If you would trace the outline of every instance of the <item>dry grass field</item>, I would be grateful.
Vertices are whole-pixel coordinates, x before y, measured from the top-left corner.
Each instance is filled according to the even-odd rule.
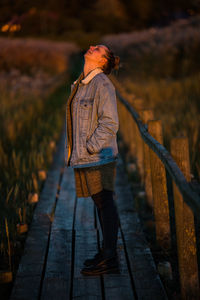
[[[191,169],[191,179],[197,188],[200,186],[200,87],[200,58],[199,54],[200,50],[200,17],[193,17],[190,19],[177,21],[167,27],[161,28],[153,28],[146,30],[136,32],[105,36],[101,42],[110,46],[121,59],[121,66],[116,77],[125,90],[124,95],[144,99],[145,107],[153,109],[155,118],[162,121],[164,138],[164,145],[170,152],[170,141],[173,137],[186,136],[189,138],[189,145]],[[173,207],[173,198],[171,185],[169,180],[168,198],[169,196],[172,246],[169,252],[161,248],[156,241],[155,226],[155,219],[153,210],[147,207],[147,202],[143,186],[140,181],[140,177],[136,170],[131,172],[127,163],[127,169],[132,188],[133,196],[137,204],[136,208],[140,216],[147,239],[151,248],[152,253],[157,266],[164,261],[172,269],[172,279],[166,276],[161,276],[170,299],[176,300],[181,299],[180,288],[175,220],[175,213]],[[197,251],[198,267],[200,271],[200,241],[199,237],[200,230],[199,221],[195,220],[195,229],[197,241]],[[124,147],[124,161],[127,162],[126,155],[126,150]]]
[[[161,28],[154,28],[137,32],[105,36],[101,42],[108,44],[121,59],[121,67],[117,76],[120,81],[128,93],[132,93],[137,97],[142,97],[146,102],[146,108],[153,108],[156,118],[162,120],[164,131],[164,137],[165,145],[169,150],[169,142],[171,138],[181,135],[185,135],[189,136],[190,153],[192,172],[196,179],[200,179],[200,101],[200,89],[199,85],[200,75],[200,58],[199,54],[200,48],[200,17],[192,17],[191,19],[185,20],[179,20],[167,27]]]
[[[48,168],[51,164],[53,155],[64,124],[66,99],[70,91],[69,87],[70,57],[79,51],[78,47],[71,43],[54,43],[49,41],[18,39],[14,40],[0,38],[0,54],[1,58],[0,67],[0,159],[0,267],[0,283],[5,280],[9,280],[5,272],[15,272],[19,256],[20,256],[28,227],[31,221],[33,211],[36,203],[37,203],[42,186],[47,174]]]
[[[170,79],[153,79],[146,82],[133,82],[129,79],[126,79],[126,86],[127,90],[144,99],[147,107],[154,109],[155,118],[162,120],[164,135],[164,140],[165,146],[169,149],[171,139],[178,136],[186,136],[189,138],[190,152],[190,159],[192,170],[192,178],[200,179],[200,105],[199,101],[200,97],[200,88],[199,84],[200,80],[200,73],[180,79],[168,80]]]
[[[1,59],[0,64],[0,70],[5,70],[7,71],[15,68],[19,70],[23,73],[30,74],[38,73],[38,69],[45,71],[53,75],[64,72],[68,67],[69,59],[69,55],[76,52],[78,48],[73,43],[69,42],[57,42],[45,40],[39,40],[31,38],[18,39],[18,38],[13,39],[11,38],[4,38],[0,37],[0,55]]]

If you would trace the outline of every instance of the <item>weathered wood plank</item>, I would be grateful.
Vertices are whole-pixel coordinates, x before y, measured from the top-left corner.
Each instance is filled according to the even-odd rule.
[[[85,276],[80,273],[80,270],[84,267],[83,263],[86,258],[92,258],[97,251],[97,238],[95,229],[87,230],[82,230],[80,229],[76,231],[75,246],[75,266],[74,270],[73,293],[73,299],[78,299],[87,300],[102,299],[101,290],[100,276]]]
[[[157,244],[166,249],[170,249],[171,245],[170,221],[169,211],[168,196],[167,189],[166,172],[165,167],[155,153],[149,148],[149,152],[151,171],[152,188],[153,196],[153,210],[155,222],[156,238]],[[148,131],[159,143],[163,144],[162,124],[161,120],[149,120],[148,123]]]
[[[128,182],[127,176],[124,171],[123,163],[122,163],[121,158],[118,162],[116,186],[117,201],[118,209],[120,217],[121,228],[124,236],[126,249],[128,254],[132,274],[135,288],[138,299],[155,299],[157,300],[162,299],[167,299],[167,296],[157,271],[153,260],[152,255],[147,243],[141,226],[136,212],[134,212],[134,207],[133,198],[131,194],[130,186]]]
[[[78,198],[77,200],[77,204],[75,222],[75,230],[93,230],[94,228],[94,204],[92,199],[88,197],[89,198]]]
[[[105,274],[103,275],[104,281],[104,287],[105,299],[109,300],[110,299],[120,300],[123,299],[129,300],[129,299],[133,300],[135,299],[131,283],[130,275],[129,274],[126,260],[125,256],[124,247],[121,235],[121,233],[119,230],[118,239],[118,250],[117,248],[118,253],[120,268],[120,274]]]
[[[138,295],[139,299],[167,299],[167,297],[157,271],[149,248],[147,246],[145,249],[144,240],[139,238],[135,236],[135,232],[130,232],[125,234],[125,241],[129,258],[131,269],[132,272],[137,295]],[[139,244],[141,240],[141,245]]]
[[[73,169],[67,168],[65,169],[63,174],[60,193],[56,204],[57,189],[63,165],[63,159],[62,154],[56,155],[52,169],[47,178],[43,192],[37,205],[25,247],[10,300],[26,300],[39,299],[41,285],[42,283],[41,295],[40,299],[69,299],[71,286],[73,299],[77,298],[84,299],[102,299],[101,280],[100,276],[93,277],[83,276],[80,271],[86,258],[93,257],[98,250],[97,239],[97,229],[94,228],[94,205],[92,199],[79,198],[75,201],[75,190]],[[134,293],[126,260],[124,247],[125,245],[129,257],[131,273],[134,279],[134,283],[138,299],[167,299],[164,290],[153,261],[152,256],[143,234],[137,214],[134,210],[134,204],[126,176],[123,169],[122,162],[119,160],[118,165],[116,185],[117,199],[116,198],[125,244],[124,244],[119,230],[118,249],[121,272],[120,274],[103,274],[105,290],[103,292],[106,299],[134,299]],[[77,204],[76,208],[75,223],[75,242],[72,238],[72,229],[75,204]],[[55,213],[52,226],[51,228],[52,213],[55,208]],[[48,237],[51,232],[49,247],[48,250]],[[47,251],[48,253],[46,264],[46,270],[44,270]],[[73,256],[73,242],[75,251]],[[63,147],[63,139],[60,145]],[[74,262],[71,260],[74,256]],[[44,273],[44,280],[42,277]]]
[[[57,202],[51,233],[49,248],[45,273],[42,289],[41,298],[43,300],[47,300],[59,298],[60,299],[69,299],[70,295],[72,267],[72,234],[73,218],[75,207],[75,194],[74,183],[73,170],[66,168],[64,171],[61,184],[61,190]]]
[[[61,184],[61,188],[58,200],[57,202],[55,214],[53,222],[53,227],[59,229],[59,228],[67,230],[72,230],[73,222],[74,210],[76,194],[75,189],[74,177],[73,170],[70,168],[65,168],[62,179]]]
[[[11,293],[10,300],[34,300],[38,299],[40,285],[48,243],[48,239],[51,225],[51,213],[53,209],[55,204],[58,185],[59,183],[60,173],[63,166],[64,158],[63,148],[64,146],[64,134],[62,137],[57,147],[57,150],[54,156],[53,164],[49,170],[47,178],[45,182],[44,187],[40,195],[39,203],[37,203],[32,221],[28,234],[25,245],[24,250],[19,266],[13,286],[12,292]]]
[[[72,230],[58,229],[53,228],[51,233],[51,237],[50,244],[47,261],[45,276],[43,282],[41,297],[42,300],[47,300],[64,299],[68,300],[70,295],[71,278],[72,256]]]
[[[57,146],[57,150],[54,154],[54,157],[53,162],[47,174],[47,178],[44,185],[42,192],[41,192],[39,201],[36,206],[34,212],[33,220],[37,220],[37,217],[44,214],[50,216],[54,207],[56,195],[57,195],[57,191],[59,188],[59,180],[61,172],[63,172],[64,162],[64,133],[63,133],[59,142]]]
[[[92,258],[96,254],[98,250],[97,239],[97,233],[94,227],[94,204],[91,198],[78,198],[77,203],[75,221],[75,228],[76,232],[75,243],[75,253],[74,270],[73,293],[73,299],[79,298],[85,300],[101,299],[101,285],[99,276],[93,277],[85,276],[80,273],[80,270],[84,267],[83,263],[86,258]]]
[[[196,236],[195,230],[194,215],[190,207],[185,203],[183,198],[181,194],[176,186],[173,181],[174,201],[176,230],[178,261],[180,281],[181,295],[182,300],[191,299],[198,299],[200,296],[199,280],[198,271],[197,255]],[[179,166],[184,175],[188,182],[192,181],[191,180],[190,159],[189,156],[189,143],[188,138],[184,137],[179,137],[171,139],[171,152],[173,157]]]
[[[33,224],[26,240],[26,243],[23,255],[21,259],[10,298],[12,300],[26,300],[31,299],[29,300],[35,299],[34,300],[38,299],[40,284],[44,263],[46,251],[46,247],[48,242],[48,238],[50,222],[47,218],[46,220],[42,219],[40,223],[40,226]]]
[[[92,258],[96,254],[98,250],[97,239],[97,233],[94,227],[94,204],[91,198],[78,198],[77,203],[75,221],[75,228],[76,232],[75,243],[75,251],[74,270],[73,293],[73,299],[81,299],[85,300],[102,299],[101,290],[101,284],[99,276],[93,277],[85,276],[80,273],[80,270],[84,267],[83,263],[86,258]]]
[[[119,265],[120,273],[118,274],[105,274],[103,275],[104,283],[104,289],[105,299],[114,299],[118,300],[125,299],[130,299],[134,300],[135,299],[131,283],[131,279],[129,273],[125,256],[125,252],[122,238],[120,229],[119,228],[118,235],[117,249],[119,260]],[[100,230],[101,232],[98,216],[96,211],[97,225],[97,227],[100,233]],[[102,238],[102,234],[100,234],[101,240]]]

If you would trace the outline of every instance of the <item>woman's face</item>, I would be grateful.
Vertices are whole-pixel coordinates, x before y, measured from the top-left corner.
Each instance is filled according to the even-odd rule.
[[[94,46],[90,46],[86,53],[84,55],[85,59],[86,59],[93,62],[97,63],[97,65],[101,66],[105,65],[103,64],[108,60],[103,56],[106,56],[106,50],[108,50],[108,48],[106,46],[102,45],[98,45]]]

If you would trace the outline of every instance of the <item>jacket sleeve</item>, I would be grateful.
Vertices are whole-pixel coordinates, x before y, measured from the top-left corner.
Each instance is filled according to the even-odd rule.
[[[105,83],[101,83],[98,88],[97,93],[98,91],[98,106],[97,110],[98,116],[98,125],[92,135],[87,142],[86,145],[88,152],[92,154],[100,152],[104,146],[111,137],[115,136],[119,128],[119,121],[118,117],[117,104],[115,88],[112,84],[107,82]]]

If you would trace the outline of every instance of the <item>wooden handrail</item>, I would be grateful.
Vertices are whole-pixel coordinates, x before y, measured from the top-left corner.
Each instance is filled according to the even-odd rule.
[[[141,136],[146,144],[156,153],[163,163],[176,184],[183,197],[184,200],[191,208],[196,217],[199,218],[200,216],[200,196],[193,190],[178,166],[170,154],[167,149],[151,136],[148,132],[148,126],[142,122],[138,114],[133,108],[121,95],[116,88],[116,94],[118,98],[128,110],[134,119],[137,125],[140,132]]]

